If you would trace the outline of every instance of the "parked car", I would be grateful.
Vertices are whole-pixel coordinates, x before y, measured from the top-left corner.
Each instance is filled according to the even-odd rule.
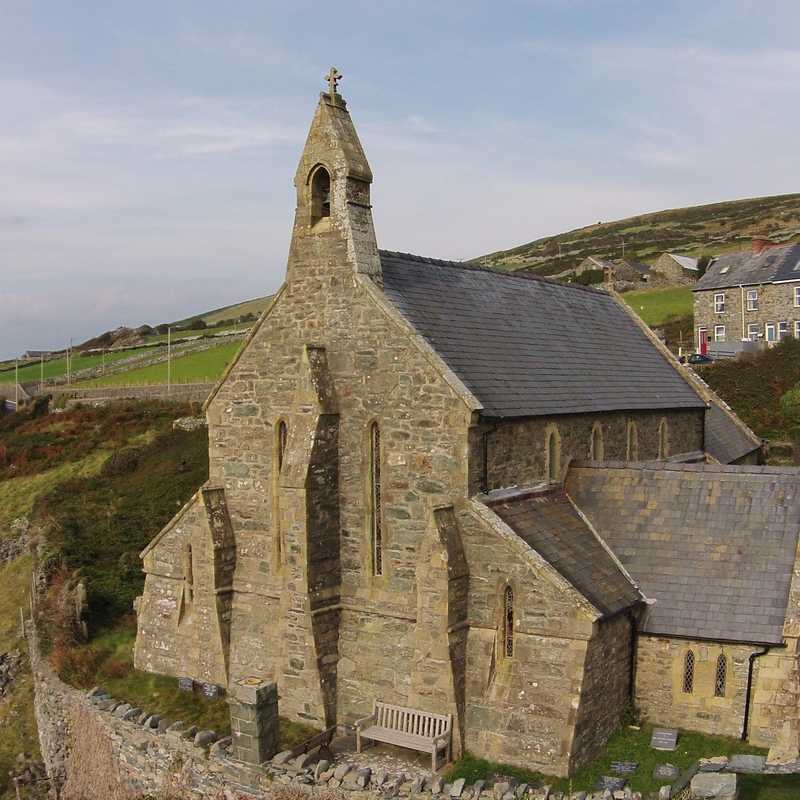
[[[708,355],[699,353],[695,353],[688,356],[688,363],[694,365],[704,365],[708,364],[713,363],[714,359]]]

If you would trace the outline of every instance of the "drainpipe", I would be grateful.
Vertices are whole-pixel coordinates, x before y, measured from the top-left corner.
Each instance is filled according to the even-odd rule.
[[[741,741],[747,741],[749,731],[750,711],[753,676],[753,670],[755,659],[767,654],[770,650],[770,646],[764,646],[761,652],[754,652],[749,656],[748,677],[746,690],[743,723],[743,727],[741,737]]]
[[[741,334],[740,341],[744,341],[745,337],[745,309],[744,290],[743,285],[740,284],[740,293],[741,325]]]

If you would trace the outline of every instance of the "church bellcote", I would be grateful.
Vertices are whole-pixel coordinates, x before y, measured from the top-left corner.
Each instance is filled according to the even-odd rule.
[[[302,278],[309,254],[305,245],[311,245],[318,256],[327,247],[331,258],[331,270],[346,266],[340,261],[346,261],[352,272],[368,275],[377,282],[381,282],[381,271],[372,219],[370,199],[371,171],[343,97],[339,94],[338,84],[342,76],[334,66],[325,77],[329,90],[321,94],[294,180],[297,196],[297,206],[287,278],[290,282]],[[337,245],[346,245],[345,259],[336,256]]]

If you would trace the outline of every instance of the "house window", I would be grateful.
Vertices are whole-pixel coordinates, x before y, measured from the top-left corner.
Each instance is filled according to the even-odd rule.
[[[683,692],[690,695],[693,691],[695,667],[695,657],[693,651],[689,650],[685,655],[684,664],[682,688]]]
[[[778,323],[778,336],[779,340],[782,340],[788,336],[788,322],[784,321]]]
[[[726,333],[725,326],[719,325],[714,327],[714,332],[715,342],[725,342],[726,338]]]
[[[767,323],[765,326],[765,337],[768,342],[776,342],[776,327],[774,323]]]
[[[658,432],[659,434],[659,443],[658,458],[663,460],[667,458],[668,454],[668,424],[666,419],[661,419]]]
[[[373,423],[370,428],[370,440],[369,445],[370,461],[369,478],[370,482],[369,503],[369,526],[370,532],[373,575],[383,575],[383,569],[381,479],[380,429],[377,423]]]
[[[627,461],[637,461],[639,457],[638,444],[638,430],[635,422],[629,421],[627,428]]]
[[[794,286],[794,307],[800,307],[800,286]]]
[[[589,458],[593,461],[602,461],[604,458],[604,444],[603,437],[602,426],[599,422],[594,424],[591,435],[590,444],[590,449]]]
[[[504,592],[503,625],[503,652],[505,657],[509,658],[513,657],[514,649],[514,620],[513,591],[511,586],[506,586]]]
[[[749,323],[747,327],[747,337],[752,341],[756,341],[760,336],[760,327],[758,323]]]
[[[331,205],[331,185],[330,176],[327,170],[323,167],[319,165],[314,172],[311,181],[311,222],[313,224],[326,217],[330,217]]]
[[[724,654],[720,654],[717,659],[716,663],[715,682],[715,686],[714,693],[716,697],[724,697],[726,691],[727,669],[727,660]]]
[[[546,445],[547,453],[547,471],[548,479],[553,482],[558,480],[560,473],[560,441],[557,429],[553,428],[548,429]]]
[[[725,313],[725,293],[718,293],[714,295],[714,307],[715,313]]]
[[[758,290],[748,290],[746,297],[746,311],[758,311]]]

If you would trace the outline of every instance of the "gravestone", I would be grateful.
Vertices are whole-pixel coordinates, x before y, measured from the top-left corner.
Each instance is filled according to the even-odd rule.
[[[670,729],[654,728],[652,733],[651,742],[651,748],[664,751],[675,751],[677,747],[678,730],[674,729]]]
[[[674,781],[679,777],[680,771],[677,766],[667,763],[659,764],[654,768],[653,774],[653,778],[659,780]]]
[[[631,775],[638,769],[638,762],[631,762],[621,761],[619,762],[611,762],[610,769],[615,775]]]
[[[182,677],[178,679],[178,687],[181,692],[193,693],[194,689],[194,680],[191,678]]]

